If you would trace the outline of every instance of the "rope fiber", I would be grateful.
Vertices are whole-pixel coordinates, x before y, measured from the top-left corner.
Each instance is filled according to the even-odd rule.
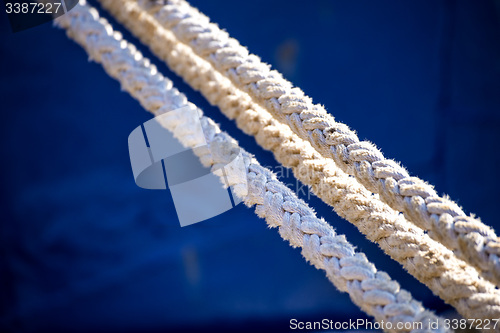
[[[170,68],[182,77],[194,88],[200,90],[211,103],[219,106],[229,118],[236,118],[238,126],[247,133],[255,136],[259,144],[273,152],[280,163],[288,167],[292,167],[297,178],[313,187],[313,191],[334,208],[337,213],[352,223],[371,240],[378,243],[385,252],[398,261],[415,277],[430,288],[434,293],[453,306],[466,318],[498,318],[500,314],[500,294],[492,284],[483,280],[473,268],[457,258],[454,254],[439,243],[433,240],[419,228],[412,225],[402,216],[374,196],[356,181],[316,152],[309,143],[295,136],[287,126],[275,120],[267,111],[252,100],[249,95],[234,87],[230,80],[213,68],[210,63],[194,54],[191,47],[179,42],[172,32],[159,25],[155,18],[143,10],[134,0],[101,0],[102,5],[107,9],[134,34],[150,47],[155,54],[166,61]]]
[[[295,247],[301,247],[303,256],[317,268],[325,270],[328,277],[338,289],[347,292],[355,304],[379,321],[391,322],[395,325],[399,322],[422,322],[423,328],[411,332],[427,332],[431,331],[426,324],[440,319],[439,332],[445,332],[442,319],[425,309],[384,272],[377,271],[374,265],[368,261],[365,255],[356,251],[343,235],[337,235],[331,226],[322,219],[317,218],[314,212],[287,187],[279,181],[273,173],[260,165],[248,152],[238,149],[242,154],[247,170],[245,179],[230,174],[228,178],[230,186],[234,186],[236,195],[242,196],[239,190],[244,181],[248,187],[248,194],[242,198],[247,206],[256,206],[255,211],[257,215],[265,219],[269,226],[278,228],[280,235]],[[80,1],[71,11],[55,20],[55,24],[66,30],[68,35],[86,50],[91,59],[101,64],[108,74],[119,81],[123,89],[137,99],[145,109],[156,115],[165,114],[168,120],[163,123],[185,147],[199,146],[200,142],[193,141],[195,128],[191,112],[181,113],[169,111],[184,107],[194,109],[199,114],[206,141],[210,149],[194,149],[203,163],[217,169],[220,164],[224,164],[233,159],[235,153],[234,149],[236,141],[221,131],[211,119],[202,116],[202,112],[173,87],[172,82],[161,75],[149,61],[140,54],[133,45],[124,41],[119,33],[113,30],[107,21],[99,17],[97,10],[87,6],[84,1]],[[389,333],[404,330],[388,329]]]
[[[379,194],[381,199],[395,210],[403,212],[409,221],[429,232],[430,236],[452,250],[461,258],[478,269],[484,277],[500,286],[500,241],[493,230],[481,222],[479,218],[467,216],[459,206],[446,196],[439,196],[431,185],[416,177],[410,177],[409,173],[396,161],[387,158],[370,142],[360,140],[354,131],[344,124],[338,122],[320,105],[316,104],[298,88],[283,78],[281,74],[262,62],[258,56],[252,54],[235,39],[216,25],[210,22],[209,18],[183,0],[154,1],[148,0],[138,0],[139,5],[152,16],[161,25],[173,33],[179,41],[190,46],[197,55],[206,60],[216,69],[231,81],[236,87],[249,94],[253,100],[267,110],[278,120],[286,124],[301,138],[307,141],[324,157],[332,160],[345,172],[353,176],[371,192]]]

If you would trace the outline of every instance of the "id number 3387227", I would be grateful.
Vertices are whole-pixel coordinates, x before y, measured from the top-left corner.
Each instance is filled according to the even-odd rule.
[[[21,2],[23,3],[16,2],[12,3],[9,2],[5,3],[6,7],[6,14],[29,14],[27,13],[36,14],[55,14],[59,13],[59,10],[64,10],[61,6],[61,2],[49,2],[45,3],[37,2]]]

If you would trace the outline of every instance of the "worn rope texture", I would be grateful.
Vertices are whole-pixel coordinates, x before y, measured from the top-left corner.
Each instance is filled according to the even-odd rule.
[[[337,122],[321,105],[313,104],[312,100],[278,73],[254,55],[214,24],[204,15],[183,0],[174,0],[162,1],[140,0],[139,4],[150,13],[166,28],[172,31],[180,41],[190,46],[200,56],[208,61],[218,70],[231,80],[237,87],[246,92],[279,120],[289,125],[296,134],[303,139],[310,141],[313,147],[325,157],[333,159],[342,170],[355,177],[369,190],[380,195],[380,198],[396,210],[404,212],[408,219],[425,230],[429,230],[429,235],[457,253],[457,255],[481,271],[483,276],[500,286],[500,242],[494,231],[477,218],[467,216],[460,207],[446,196],[442,197],[438,196],[433,187],[417,177],[411,177],[406,170],[393,160],[388,159],[370,142],[360,141],[355,132],[342,123]]]
[[[348,292],[354,303],[378,321],[391,322],[395,325],[399,322],[422,322],[424,329],[415,331],[431,331],[426,328],[429,321],[443,320],[425,309],[384,272],[377,271],[374,265],[368,261],[365,255],[356,251],[343,235],[336,235],[334,230],[322,219],[318,219],[312,209],[294,195],[292,191],[279,181],[273,173],[262,166],[248,153],[235,147],[236,141],[226,134],[221,132],[217,125],[192,104],[187,102],[186,97],[173,88],[171,81],[163,77],[136,49],[121,38],[104,19],[100,19],[96,10],[88,7],[82,2],[65,15],[56,20],[56,24],[66,29],[69,36],[85,48],[91,58],[102,65],[108,74],[118,80],[124,89],[139,101],[144,108],[156,115],[166,114],[166,121],[161,121],[185,147],[195,147],[204,143],[196,141],[196,128],[192,113],[167,112],[187,106],[199,114],[206,141],[210,149],[198,149],[194,150],[203,162],[216,168],[220,165],[224,165],[241,151],[247,170],[244,178],[230,174],[228,178],[229,186],[234,186],[236,194],[241,196],[239,189],[246,183],[248,187],[248,194],[242,197],[246,205],[250,207],[256,204],[256,215],[265,218],[270,227],[278,227],[280,235],[295,247],[302,247],[302,253],[306,259],[319,269],[325,270],[328,277],[338,289]],[[441,321],[439,332],[444,332],[444,326]]]
[[[275,121],[270,114],[251,101],[248,95],[235,88],[229,80],[213,69],[209,63],[194,55],[189,47],[177,41],[172,33],[158,26],[150,15],[142,11],[134,1],[104,0],[100,2],[118,19],[123,23],[174,70],[196,89],[200,90],[212,104],[217,104],[228,117],[237,119],[237,125],[247,133],[256,136],[258,142],[267,149],[273,150],[278,161],[288,167],[292,167],[297,178],[307,184],[318,184],[313,189],[342,216],[354,224],[371,240],[378,243],[391,257],[403,264],[408,271],[444,300],[455,307],[465,318],[497,318],[500,314],[500,295],[493,285],[481,279],[475,270],[456,258],[450,251],[431,239],[419,229],[406,222],[404,218],[374,197],[353,179],[347,176],[332,163],[327,164],[306,142],[294,136],[286,126]]]

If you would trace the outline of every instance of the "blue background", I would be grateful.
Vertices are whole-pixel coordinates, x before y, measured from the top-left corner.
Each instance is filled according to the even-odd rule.
[[[13,35],[2,11],[0,23],[0,106],[3,119],[0,123],[1,181],[0,332],[71,332],[262,331],[287,331],[290,318],[302,320],[366,318],[343,293],[337,292],[321,271],[314,269],[273,230],[242,205],[208,221],[180,229],[169,192],[138,189],[133,180],[127,148],[128,133],[151,117],[95,63],[88,63],[85,51],[48,23]],[[360,138],[374,141],[388,157],[401,161],[411,172],[435,185],[438,192],[448,194],[469,212],[476,213],[487,224],[499,229],[498,211],[500,122],[500,1],[269,1],[191,0],[194,5],[306,92],[338,119],[358,131]],[[378,268],[388,272],[427,306],[445,315],[451,309],[418,282],[321,201],[311,197],[310,204],[374,262]],[[264,164],[277,171],[277,162],[196,93],[155,59],[160,71],[175,81],[175,85]],[[140,47],[146,56],[153,58],[146,48]],[[126,32],[125,38],[137,42]]]

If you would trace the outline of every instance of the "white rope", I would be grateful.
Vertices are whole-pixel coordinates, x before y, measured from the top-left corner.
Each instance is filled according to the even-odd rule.
[[[355,176],[368,190],[379,194],[380,198],[396,210],[404,212],[407,218],[421,228],[429,231],[429,235],[454,251],[458,256],[477,268],[485,278],[499,285],[500,281],[500,242],[494,231],[477,218],[467,216],[459,206],[447,197],[440,197],[429,184],[418,178],[410,176],[406,170],[393,160],[386,159],[374,145],[366,141],[360,141],[356,134],[344,124],[337,122],[321,105],[313,104],[311,99],[285,79],[276,70],[271,70],[269,65],[262,63],[258,57],[252,54],[236,40],[210,22],[208,18],[183,0],[168,0],[164,6],[159,2],[148,0],[140,0],[139,4],[149,11],[164,27],[172,31],[178,39],[191,47],[200,56],[210,62],[213,66],[227,77],[239,88],[245,91],[279,120],[289,125],[302,139],[310,141],[313,147],[325,157],[333,159],[343,171]]]
[[[355,252],[354,247],[348,243],[343,235],[336,235],[333,229],[323,220],[316,217],[312,209],[294,195],[292,191],[276,179],[272,172],[264,168],[247,152],[241,151],[248,170],[247,176],[248,195],[243,198],[248,207],[256,205],[256,213],[265,219],[271,227],[278,227],[280,235],[294,246],[302,247],[302,255],[316,267],[325,270],[328,277],[338,289],[349,293],[352,301],[367,313],[375,317],[377,321],[391,322],[395,325],[399,322],[422,322],[425,331],[431,331],[425,327],[431,321],[441,320],[438,332],[445,332],[442,319],[425,309],[385,273],[377,270],[366,258],[364,254]],[[138,100],[146,109],[156,115],[165,114],[168,120],[162,123],[187,147],[194,147],[203,142],[193,142],[194,121],[191,113],[166,112],[186,106],[196,110],[201,116],[202,112],[186,100],[185,96],[172,87],[172,82],[161,75],[136,49],[121,38],[104,19],[100,19],[96,10],[87,6],[82,0],[75,8],[55,21],[57,25],[67,30],[68,35],[86,49],[91,59],[101,64],[109,75],[117,79],[125,90]],[[208,118],[203,116],[201,122],[207,144],[211,150],[193,150],[200,155],[200,159],[216,168],[220,164],[224,164],[231,160],[234,152],[226,149],[234,146],[236,142],[225,133],[220,132],[218,126]],[[242,184],[242,179],[235,177],[229,177],[229,185],[237,187]],[[392,329],[386,331],[405,331]]]
[[[493,285],[479,277],[477,271],[455,257],[451,252],[409,223],[392,209],[375,198],[354,180],[335,167],[335,163],[329,163],[313,150],[310,144],[293,135],[288,127],[275,121],[269,113],[254,103],[248,95],[234,87],[231,82],[212,67],[208,62],[194,55],[190,47],[178,42],[171,32],[160,27],[150,15],[146,13],[133,1],[103,0],[102,5],[109,10],[160,57],[164,59],[170,67],[196,89],[200,90],[211,103],[218,105],[228,117],[237,119],[237,125],[246,132],[255,136],[257,140],[264,148],[272,150],[279,162],[286,166],[294,168],[294,174],[307,184],[319,184],[315,190],[325,201],[333,206],[338,214],[353,223],[371,240],[378,243],[391,257],[403,264],[408,271],[444,300],[454,306],[465,318],[498,318],[500,314],[500,295]],[[296,170],[300,164],[302,170]]]

